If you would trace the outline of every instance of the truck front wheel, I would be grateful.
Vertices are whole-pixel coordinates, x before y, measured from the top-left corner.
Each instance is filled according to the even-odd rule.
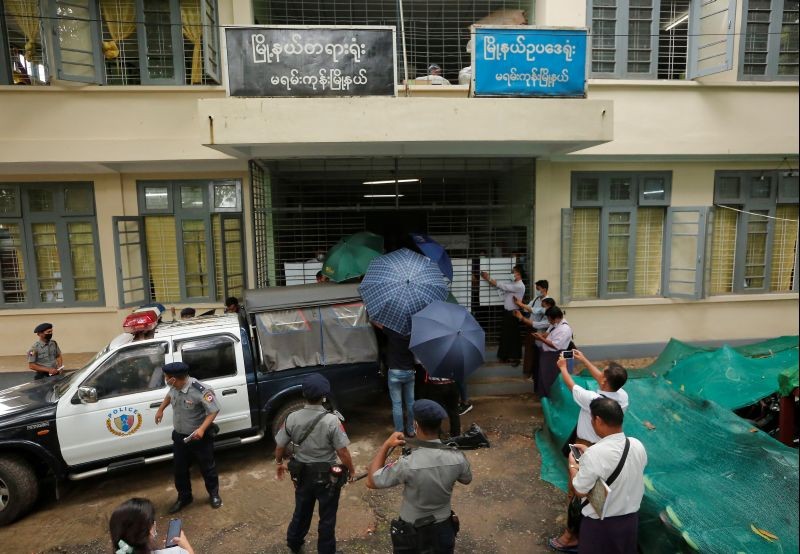
[[[33,504],[38,496],[38,483],[34,472],[28,463],[16,456],[0,456],[0,525],[5,525],[14,521],[24,514]]]
[[[290,413],[302,409],[305,405],[305,401],[301,398],[296,398],[287,401],[277,410],[271,422],[271,428],[273,437],[275,437]]]

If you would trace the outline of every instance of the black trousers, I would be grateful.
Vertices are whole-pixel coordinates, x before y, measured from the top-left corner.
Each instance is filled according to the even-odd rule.
[[[172,437],[173,441],[174,473],[175,486],[180,499],[187,500],[192,498],[190,471],[192,457],[196,460],[204,480],[207,491],[211,496],[218,495],[219,487],[219,481],[213,453],[213,438],[207,433],[201,440],[194,440],[184,444],[183,439],[189,435],[173,432]]]
[[[456,536],[455,529],[450,519],[444,521],[416,529],[417,536],[415,545],[405,544],[399,544],[400,541],[393,541],[393,554],[452,554],[454,551]]]
[[[451,437],[455,437],[461,435],[461,428],[459,410],[458,410],[460,395],[459,387],[455,382],[444,384],[435,384],[431,382],[427,382],[422,389],[425,398],[432,400],[440,404],[444,408],[448,415],[450,428],[449,432]]]
[[[497,354],[498,360],[522,360],[522,342],[519,322],[513,314],[513,311],[504,310],[501,322],[500,334]]]
[[[314,510],[315,503],[319,502],[318,542],[317,547],[319,554],[334,554],[336,550],[335,530],[340,493],[340,488],[317,483],[313,477],[305,476],[295,490],[295,509],[287,531],[287,545],[293,549],[298,549],[303,545],[305,537],[309,530]]]

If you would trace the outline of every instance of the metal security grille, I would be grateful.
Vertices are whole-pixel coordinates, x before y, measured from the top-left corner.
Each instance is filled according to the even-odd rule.
[[[401,29],[398,5],[402,4],[408,59],[409,79],[427,75],[429,65],[436,64],[442,68],[444,77],[454,83],[458,81],[459,70],[470,65],[470,55],[467,51],[467,44],[470,38],[469,26],[478,22],[498,24],[520,24],[526,21],[532,23],[534,2],[530,0],[299,0],[253,0],[254,18],[257,24],[310,25],[387,25],[396,26],[398,30],[398,83],[403,80]]]
[[[503,308],[501,294],[475,278],[482,269],[501,281],[511,278],[511,268],[516,262],[528,269],[532,239],[533,161],[500,159],[379,159],[276,161],[251,164],[254,192],[255,270],[259,284],[286,285],[313,282],[325,253],[343,236],[365,230],[384,236],[386,251],[414,246],[409,233],[427,233],[445,246],[453,262],[454,275],[450,290],[457,301],[472,311],[487,332],[488,341],[496,342]]]

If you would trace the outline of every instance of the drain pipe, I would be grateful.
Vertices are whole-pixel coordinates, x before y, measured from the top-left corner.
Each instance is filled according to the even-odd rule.
[[[397,0],[397,7],[399,16],[402,50],[403,59],[404,81],[405,96],[409,96],[408,70],[407,58],[406,39],[404,23],[403,0]]]

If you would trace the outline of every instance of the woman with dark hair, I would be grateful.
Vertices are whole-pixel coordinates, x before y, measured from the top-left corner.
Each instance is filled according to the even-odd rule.
[[[157,549],[156,544],[156,535],[155,508],[150,500],[143,498],[131,498],[116,508],[112,514],[109,523],[113,552],[117,554],[195,554],[182,529],[179,537],[174,539],[171,548]]]
[[[518,264],[513,267],[513,281],[509,283],[499,283],[486,272],[481,272],[481,277],[494,287],[504,291],[504,312],[501,324],[500,339],[497,354],[498,359],[502,362],[510,361],[512,366],[518,366],[522,357],[522,345],[520,329],[515,313],[518,309],[515,298],[522,298],[525,294],[525,286],[523,280],[523,267]]]

